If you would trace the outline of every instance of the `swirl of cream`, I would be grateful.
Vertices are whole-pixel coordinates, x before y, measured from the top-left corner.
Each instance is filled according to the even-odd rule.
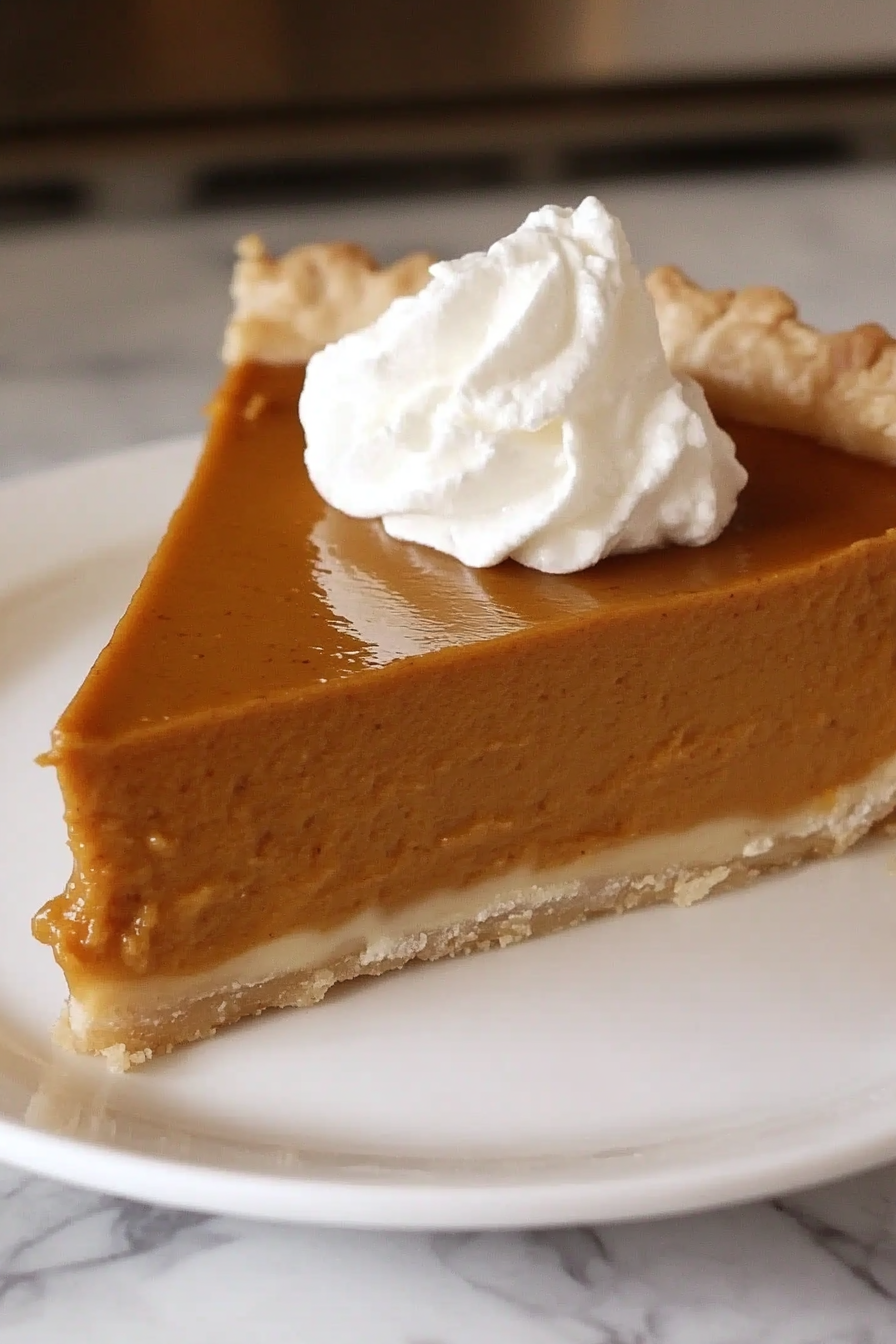
[[[430,282],[414,296],[397,299],[372,325],[343,337],[310,358],[299,408],[306,437],[306,463],[315,488],[332,506],[353,517],[380,518],[387,534],[452,554],[471,567],[491,566],[508,557],[549,574],[582,570],[612,553],[678,544],[701,545],[714,540],[729,522],[746,478],[729,437],[716,425],[698,385],[674,378],[663,353],[655,313],[619,222],[592,196],[574,210],[545,205],[487,251],[432,265]]]

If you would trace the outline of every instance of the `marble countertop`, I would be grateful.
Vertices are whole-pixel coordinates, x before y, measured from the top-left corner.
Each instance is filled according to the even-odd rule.
[[[0,1344],[47,1344],[69,1340],[243,1344],[577,1344],[879,1344],[896,1340],[896,1166],[773,1203],[640,1225],[541,1232],[434,1236],[336,1232],[263,1225],[134,1205],[0,1169]],[[216,347],[227,309],[226,289],[233,237],[257,229],[277,248],[314,237],[354,236],[385,258],[420,245],[449,255],[483,244],[514,225],[545,193],[514,191],[470,197],[208,216],[113,225],[88,223],[0,233],[0,476],[200,428],[201,408],[217,378]],[[896,329],[896,170],[876,170],[565,187],[551,194],[570,203],[594,187],[624,219],[641,264],[674,259],[707,284],[775,282],[799,297],[808,319],[832,327],[874,318]]]
[[[0,1337],[5,1344],[70,1341],[199,1344],[501,1344],[886,1344],[896,1338],[896,1171],[890,1170],[782,1202],[651,1224],[525,1233],[410,1235],[324,1231],[246,1223],[136,1205],[6,1173],[0,1185]]]

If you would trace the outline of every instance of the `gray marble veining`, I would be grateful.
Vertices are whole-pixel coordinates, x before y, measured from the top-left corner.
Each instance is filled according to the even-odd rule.
[[[772,1204],[641,1225],[534,1232],[428,1236],[322,1231],[254,1224],[145,1207],[5,1172],[0,1180],[0,1340],[17,1342],[77,1340],[143,1343],[165,1339],[241,1344],[248,1338],[272,1344],[479,1344],[843,1344],[886,1344],[896,1337],[896,1170],[890,1169]]]
[[[252,1224],[142,1206],[0,1169],[0,1344],[177,1340],[194,1344],[582,1344],[885,1344],[896,1339],[896,1167],[807,1193],[742,1209],[638,1225],[521,1234],[423,1235],[360,1234]],[[0,475],[200,428],[200,407],[215,383],[232,242],[241,231],[260,230],[276,249],[311,237],[355,236],[385,257],[424,244],[446,255],[486,243],[540,202],[534,192],[245,214],[120,226],[53,227],[0,234]],[[883,170],[609,186],[601,193],[624,218],[641,263],[676,259],[707,284],[775,281],[800,297],[808,318],[830,327],[875,318],[896,328],[896,171]],[[582,192],[568,186],[554,196],[571,201]]]

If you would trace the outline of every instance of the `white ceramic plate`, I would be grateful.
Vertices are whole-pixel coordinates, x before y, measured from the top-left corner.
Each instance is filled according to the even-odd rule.
[[[420,968],[348,987],[312,1010],[268,1015],[127,1076],[113,1076],[94,1061],[65,1058],[47,1043],[63,994],[61,974],[28,932],[31,912],[65,883],[69,866],[55,777],[31,762],[119,616],[187,479],[197,445],[181,441],[82,464],[0,486],[0,890],[4,904],[0,959],[0,1158],[55,1177],[141,1199],[204,1210],[342,1225],[446,1228],[619,1219],[679,1211],[758,1196],[848,1172],[896,1154],[896,841],[875,840],[846,857],[689,910],[665,909],[612,920],[500,953]]]

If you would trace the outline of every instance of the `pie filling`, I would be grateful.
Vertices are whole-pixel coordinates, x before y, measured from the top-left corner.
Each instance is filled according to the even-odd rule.
[[[95,980],[78,987],[69,1002],[62,1033],[75,1048],[120,1052],[125,1065],[129,1052],[150,1052],[208,1032],[247,1013],[246,996],[253,1001],[248,1011],[317,1001],[339,980],[395,968],[416,958],[433,959],[494,944],[507,945],[537,932],[566,927],[594,915],[665,902],[688,906],[719,890],[742,884],[767,869],[845,849],[896,807],[896,756],[865,777],[775,821],[739,818],[707,822],[677,834],[645,837],[551,869],[535,872],[522,870],[459,890],[441,890],[394,913],[372,908],[325,932],[309,929],[278,938],[195,975],[145,977],[129,981]]]

